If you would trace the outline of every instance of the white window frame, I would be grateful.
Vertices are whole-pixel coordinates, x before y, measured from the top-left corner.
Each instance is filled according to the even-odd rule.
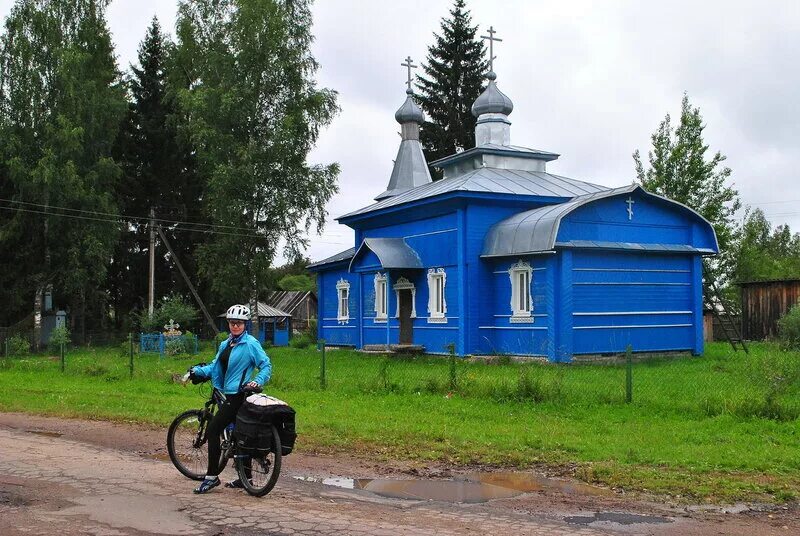
[[[400,290],[410,290],[412,295],[412,309],[410,318],[416,318],[415,296],[416,292],[415,285],[405,277],[400,277],[393,286],[393,288],[396,294],[396,307],[395,318],[399,318],[400,314]]]
[[[387,322],[388,316],[388,295],[387,276],[379,272],[375,274],[374,280],[375,300],[375,317],[374,321],[382,323]]]
[[[447,323],[447,313],[446,294],[445,290],[446,286],[446,273],[444,268],[432,268],[427,271],[428,293],[428,323]]]
[[[344,324],[348,323],[350,318],[349,311],[350,283],[343,278],[342,278],[336,283],[337,295],[337,320],[340,324]]]
[[[510,303],[512,314],[510,321],[512,323],[524,323],[533,322],[532,311],[533,313],[532,286],[532,280],[533,270],[529,263],[521,260],[511,266],[509,270],[509,275],[511,283],[511,299]]]

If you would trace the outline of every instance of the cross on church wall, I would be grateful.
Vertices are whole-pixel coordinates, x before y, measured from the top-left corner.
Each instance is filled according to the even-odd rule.
[[[491,25],[488,31],[489,35],[487,36],[481,36],[481,39],[488,40],[489,42],[489,71],[493,71],[493,60],[497,58],[493,53],[493,41],[502,42],[502,40],[493,36],[496,32]]]
[[[624,202],[629,206],[627,207],[628,219],[632,221],[633,215],[633,204],[636,202],[632,199],[633,198],[629,196],[629,198]]]
[[[407,80],[407,85],[408,89],[411,89],[412,76],[411,71],[412,68],[417,68],[418,66],[413,64],[413,59],[409,56],[405,59],[405,63],[401,63],[401,66],[407,67],[408,71]]]

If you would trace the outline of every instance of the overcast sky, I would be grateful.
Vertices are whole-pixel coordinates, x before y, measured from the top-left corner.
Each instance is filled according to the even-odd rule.
[[[800,1],[675,1],[660,3],[633,1],[466,0],[481,34],[492,25],[503,42],[495,46],[498,87],[514,101],[511,132],[513,144],[561,153],[560,159],[547,165],[549,172],[614,187],[629,184],[635,176],[631,154],[638,147],[646,156],[651,135],[667,112],[677,121],[683,91],[688,92],[692,104],[699,107],[706,123],[705,139],[713,151],[722,150],[744,204],[763,209],[774,225],[788,223],[794,231],[800,231],[800,188],[796,170],[800,159]],[[409,54],[419,65],[452,4],[452,0],[317,0],[314,10],[314,54],[321,65],[317,84],[339,91],[340,114],[322,135],[311,161],[317,163],[340,162],[340,191],[327,205],[330,218],[322,237],[313,237],[308,256],[316,261],[354,245],[352,231],[332,219],[368,204],[386,188],[400,140],[393,112],[404,102],[406,70],[399,64]],[[107,15],[122,68],[136,59],[136,49],[153,15],[158,15],[164,29],[174,35],[176,3],[166,0],[114,0]],[[13,1],[0,0],[0,15],[7,16]]]

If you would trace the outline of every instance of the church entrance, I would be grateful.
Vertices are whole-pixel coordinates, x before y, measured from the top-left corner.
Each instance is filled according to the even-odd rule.
[[[413,301],[411,289],[398,290],[399,310],[399,344],[413,344],[413,322],[412,317]]]

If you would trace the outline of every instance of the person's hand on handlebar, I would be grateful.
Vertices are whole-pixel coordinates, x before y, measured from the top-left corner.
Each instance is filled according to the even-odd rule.
[[[258,383],[254,381],[251,381],[246,384],[245,383],[244,389],[254,391],[260,391],[263,387]]]

